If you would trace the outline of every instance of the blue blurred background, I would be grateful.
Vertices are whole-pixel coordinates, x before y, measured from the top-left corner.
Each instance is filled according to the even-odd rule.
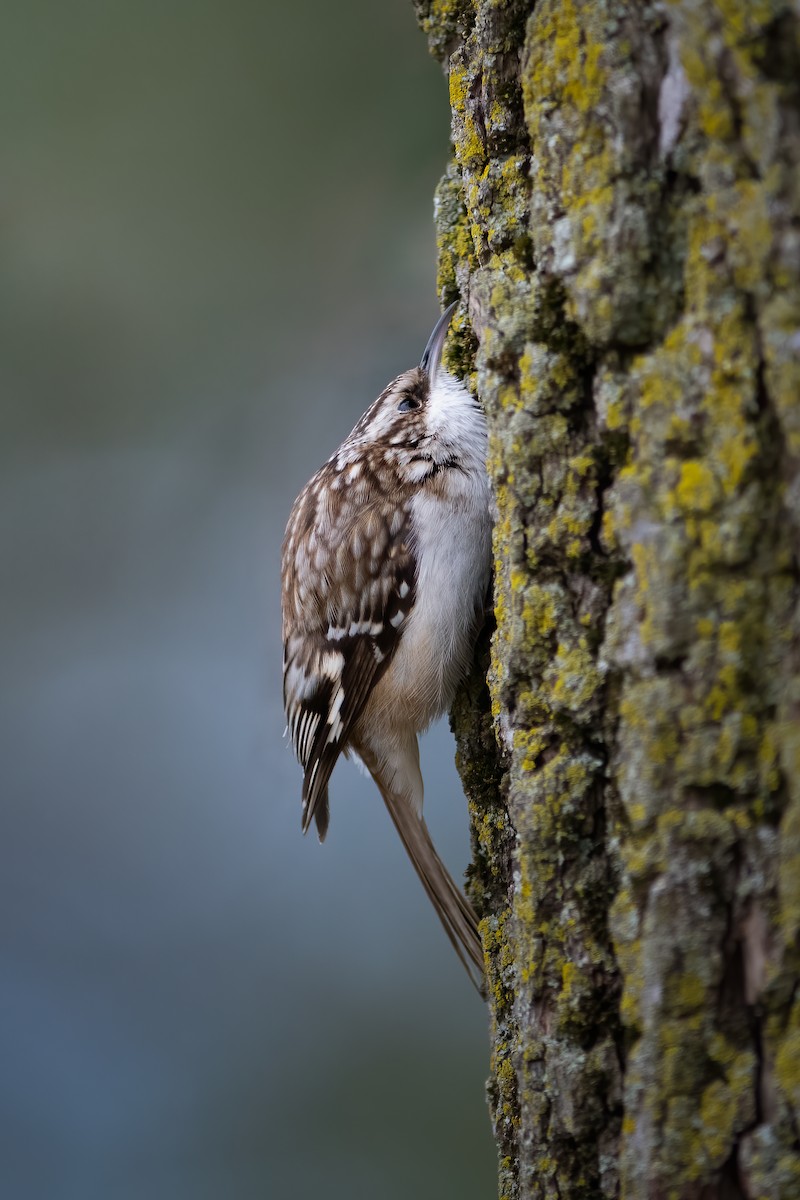
[[[299,771],[282,739],[278,559],[283,527],[295,494],[391,376],[417,361],[437,314],[432,192],[448,156],[447,90],[406,0],[274,3],[254,0],[5,0],[1,46],[0,459],[2,862],[0,866],[0,1195],[10,1200],[247,1197],[480,1197],[495,1193],[495,1162],[483,1092],[487,1063],[486,1017],[405,859],[374,788],[345,763],[334,776],[332,829],[325,847],[299,834]],[[466,816],[446,728],[424,741],[429,823],[456,873],[467,860]]]

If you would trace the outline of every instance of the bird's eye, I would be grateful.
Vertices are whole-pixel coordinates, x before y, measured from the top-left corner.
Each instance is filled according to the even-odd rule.
[[[397,407],[397,412],[406,412],[418,409],[420,408],[420,402],[415,396],[405,396],[400,402]]]

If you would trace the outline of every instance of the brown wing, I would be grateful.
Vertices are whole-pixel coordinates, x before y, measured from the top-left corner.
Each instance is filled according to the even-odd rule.
[[[289,521],[283,551],[284,702],[292,744],[305,772],[303,784],[303,830],[315,819],[321,841],[328,826],[328,781],[373,688],[393,656],[415,597],[415,566],[407,508],[390,496],[369,494],[359,507],[349,495],[347,506],[331,510],[331,490],[322,470],[299,497]]]

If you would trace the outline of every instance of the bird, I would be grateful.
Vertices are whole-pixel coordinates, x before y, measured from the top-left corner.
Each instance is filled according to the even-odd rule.
[[[292,507],[282,546],[283,695],[288,734],[302,769],[302,830],[307,832],[313,820],[321,842],[329,825],[329,780],[340,755],[355,760],[373,779],[415,869],[449,939],[480,991],[484,959],[476,914],[435,850],[424,817],[418,736],[448,709],[472,662],[476,637],[484,621],[491,570],[491,496],[486,464],[487,424],[481,405],[441,363],[444,345],[457,302],[446,308],[431,333],[420,363],[389,383],[338,448],[303,488]]]

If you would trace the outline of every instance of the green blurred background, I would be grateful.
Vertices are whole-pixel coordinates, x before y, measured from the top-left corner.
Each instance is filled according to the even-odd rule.
[[[299,834],[299,771],[281,736],[278,557],[283,527],[295,493],[391,377],[417,360],[437,314],[432,194],[449,152],[446,88],[406,0],[274,3],[251,0],[5,0],[1,46],[0,469],[2,860],[0,864],[0,1195],[11,1200],[251,1197],[488,1197],[495,1192],[494,1152],[483,1094],[488,1045],[484,1013],[405,859],[374,788],[345,763],[334,776],[332,831],[324,848]],[[456,872],[467,859],[466,817],[446,728],[424,742],[429,822]]]

